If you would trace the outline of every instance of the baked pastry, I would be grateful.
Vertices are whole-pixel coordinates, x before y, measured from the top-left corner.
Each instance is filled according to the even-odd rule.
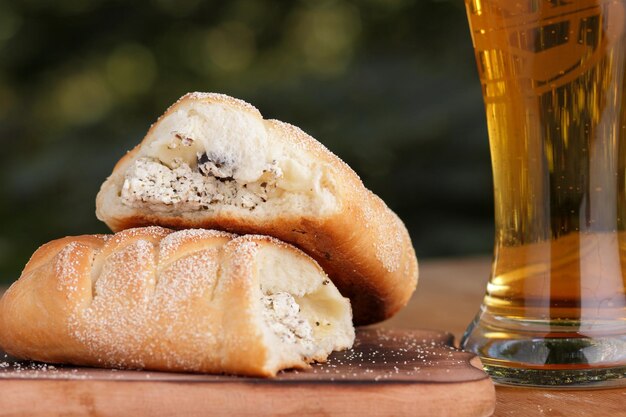
[[[388,318],[407,303],[416,286],[418,273],[417,262],[409,235],[401,220],[375,195],[364,187],[358,176],[343,162],[314,139],[296,127],[276,120],[264,120],[256,108],[245,102],[221,94],[191,93],[181,98],[151,127],[143,141],[119,161],[97,195],[97,216],[115,231],[138,226],[157,225],[174,228],[213,228],[232,232],[269,235],[295,245],[314,258],[326,271],[343,295],[350,298],[356,324],[368,324]]]
[[[157,370],[236,374],[256,376],[271,376],[281,369],[306,367],[311,361],[324,361],[331,351],[349,348],[355,340],[349,301],[341,295],[316,262],[296,248],[265,236],[239,236],[211,230],[187,230],[175,232],[159,227],[128,229],[114,235],[89,235],[55,240],[37,249],[19,278],[0,299],[0,345],[6,352],[19,358],[57,363]]]

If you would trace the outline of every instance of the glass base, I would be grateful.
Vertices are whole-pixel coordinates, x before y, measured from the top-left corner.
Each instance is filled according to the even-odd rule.
[[[597,388],[626,386],[626,331],[624,323],[609,322],[596,324],[596,330],[593,334],[576,332],[583,327],[580,322],[568,320],[552,321],[528,320],[500,317],[492,315],[483,307],[481,312],[468,328],[461,342],[461,348],[475,353],[481,358],[485,370],[496,383],[529,386],[563,388]]]
[[[497,384],[521,386],[547,388],[556,388],[560,389],[567,388],[575,389],[604,388],[613,388],[626,386],[626,366],[613,368],[599,369],[594,368],[574,370],[547,370],[523,368],[516,368],[498,365],[494,365],[484,364],[484,369]]]

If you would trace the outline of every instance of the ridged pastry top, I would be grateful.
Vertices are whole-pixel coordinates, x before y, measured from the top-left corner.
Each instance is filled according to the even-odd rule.
[[[16,357],[52,362],[152,369],[239,373],[253,375],[273,375],[277,370],[293,366],[301,367],[314,360],[324,360],[332,350],[350,347],[354,338],[349,302],[332,286],[328,285],[327,277],[317,263],[296,248],[270,237],[255,235],[240,236],[215,230],[193,229],[178,231],[153,226],[126,230],[111,236],[91,235],[60,239],[43,246],[33,255],[20,278],[5,294],[0,302],[0,346]]]

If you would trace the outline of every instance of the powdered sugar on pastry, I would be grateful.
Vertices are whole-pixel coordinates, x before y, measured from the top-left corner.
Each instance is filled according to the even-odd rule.
[[[330,351],[349,347],[354,339],[349,302],[340,295],[317,264],[297,249],[264,236],[239,236],[211,230],[186,230],[177,232],[157,227],[124,230],[107,240],[94,240],[89,236],[52,242],[34,254],[32,262],[37,263],[41,255],[50,259],[52,269],[45,262],[38,268],[29,268],[0,301],[0,346],[17,357],[43,361],[117,367],[206,372],[225,372],[252,375],[272,375],[282,368],[306,366],[312,360],[325,360]],[[333,325],[321,330],[313,325],[322,319]],[[35,313],[39,322],[19,320]],[[23,293],[28,293],[34,303],[21,302]],[[42,290],[48,285],[54,288],[52,292]]]

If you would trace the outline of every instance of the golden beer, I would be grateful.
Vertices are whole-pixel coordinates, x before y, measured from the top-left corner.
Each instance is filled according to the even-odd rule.
[[[494,179],[496,237],[493,269],[481,311],[464,336],[463,347],[478,353],[494,378],[502,382],[537,385],[603,384],[616,386],[626,382],[626,174],[626,0],[522,0],[465,0],[486,109]]]

